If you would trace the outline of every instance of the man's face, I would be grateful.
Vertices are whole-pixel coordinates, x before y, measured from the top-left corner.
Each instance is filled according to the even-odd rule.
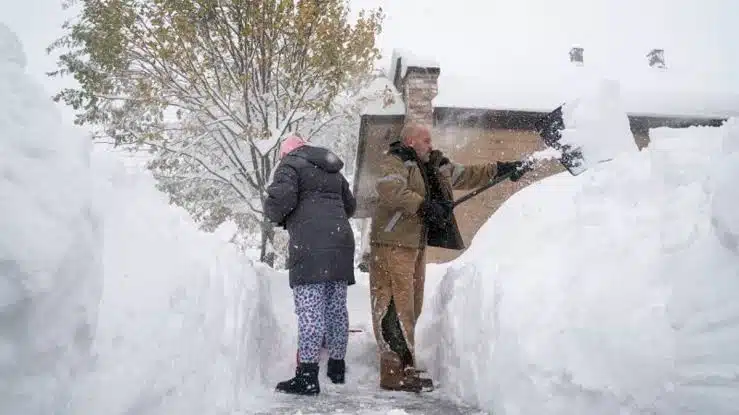
[[[429,154],[432,150],[431,139],[430,132],[426,129],[419,129],[414,132],[409,138],[408,145],[413,148],[420,159],[425,160],[428,158]]]

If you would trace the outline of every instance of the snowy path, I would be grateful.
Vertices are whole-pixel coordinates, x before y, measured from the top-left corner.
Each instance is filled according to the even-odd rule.
[[[417,394],[380,390],[378,383],[377,363],[374,359],[374,343],[370,333],[364,332],[357,334],[352,334],[349,347],[347,378],[347,385],[332,385],[325,374],[325,358],[321,363],[321,394],[316,397],[298,397],[280,394],[273,394],[271,406],[256,412],[256,414],[332,414],[336,413],[349,414],[384,414],[399,415],[403,414],[456,415],[487,414],[487,412],[455,403],[445,395],[443,386],[431,392]]]
[[[445,399],[437,392],[428,393],[416,396],[405,393],[381,391],[377,388],[365,385],[354,387],[343,389],[330,387],[317,398],[301,397],[297,398],[291,397],[278,398],[274,407],[264,412],[257,412],[257,414],[329,414],[333,413],[370,415],[371,414],[387,414],[398,415],[403,414],[450,415],[487,414],[485,412],[470,408],[456,405],[452,402]]]
[[[350,287],[348,302],[351,328],[361,328],[363,332],[351,334],[347,351],[347,383],[343,385],[333,385],[326,376],[326,355],[322,356],[320,366],[320,376],[321,394],[316,397],[299,397],[275,393],[259,397],[260,407],[248,410],[248,414],[353,414],[372,415],[379,414],[400,415],[404,414],[453,415],[489,414],[478,409],[459,404],[450,398],[445,392],[443,385],[439,385],[434,391],[418,394],[388,391],[379,388],[379,363],[376,352],[376,344],[371,331],[368,278],[367,274],[357,273],[357,285]],[[293,366],[285,365],[285,369],[280,370],[271,377],[272,384],[290,377]],[[289,292],[277,296],[284,301]]]

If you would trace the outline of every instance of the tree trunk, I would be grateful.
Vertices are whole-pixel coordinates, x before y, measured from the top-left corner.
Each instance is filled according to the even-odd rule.
[[[275,258],[275,254],[273,245],[275,233],[273,224],[268,221],[263,219],[261,225],[261,232],[260,255],[260,262],[264,263],[270,267],[274,267]]]

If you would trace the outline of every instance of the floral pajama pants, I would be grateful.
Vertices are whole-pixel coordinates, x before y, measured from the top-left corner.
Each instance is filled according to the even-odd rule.
[[[345,356],[348,340],[347,284],[344,280],[300,285],[293,288],[295,307],[295,311],[298,317],[299,336],[298,341],[300,363],[318,363],[320,350],[325,338],[326,345],[331,359],[342,360]]]

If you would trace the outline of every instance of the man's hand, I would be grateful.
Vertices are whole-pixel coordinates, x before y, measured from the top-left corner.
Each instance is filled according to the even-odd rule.
[[[523,161],[498,161],[496,164],[496,177],[500,177],[506,175],[510,173],[509,179],[513,182],[517,181],[529,170]]]
[[[446,164],[450,163],[450,161],[448,157],[444,156],[442,152],[438,150],[432,150],[429,155],[429,163],[434,166],[439,167],[440,167]]]
[[[419,214],[426,222],[435,222],[441,224],[448,222],[451,217],[453,209],[452,203],[448,201],[432,200],[425,199],[419,209]]]

